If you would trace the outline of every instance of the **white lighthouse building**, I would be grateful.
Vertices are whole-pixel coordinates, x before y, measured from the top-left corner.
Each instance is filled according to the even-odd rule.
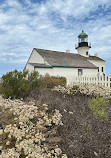
[[[76,48],[79,55],[80,54],[82,56],[87,57],[88,61],[89,61],[98,67],[98,74],[101,75],[105,74],[106,72],[105,64],[105,60],[102,59],[98,57],[97,53],[93,56],[92,57],[89,53],[89,49],[91,48],[91,44],[92,43],[88,42],[88,36],[84,31],[83,29],[82,31],[79,35],[78,38],[78,42],[75,46],[75,50]]]
[[[96,55],[93,56],[89,54],[89,50],[91,47],[91,43],[88,42],[88,35],[82,30],[78,37],[78,42],[75,47],[77,51],[77,53],[70,53],[70,51],[62,52],[58,51],[48,50],[43,49],[33,48],[32,52],[25,67],[25,70],[29,70],[29,72],[38,71],[40,75],[46,76],[44,75],[48,74],[51,76],[61,76],[66,77],[67,81],[69,81],[73,82],[74,78],[74,77],[83,76],[91,76],[104,75],[105,73],[105,61]]]
[[[86,57],[89,57],[89,50],[91,47],[91,43],[88,42],[88,36],[84,31],[83,29],[82,32],[79,34],[78,39],[78,44],[76,44],[75,48],[77,49],[78,53],[79,54]]]

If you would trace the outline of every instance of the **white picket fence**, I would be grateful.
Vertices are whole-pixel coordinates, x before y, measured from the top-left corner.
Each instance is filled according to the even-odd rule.
[[[80,84],[78,83],[83,84],[89,84],[102,85],[102,86],[111,88],[111,75],[106,75],[104,76],[81,76],[75,77],[73,78],[73,82],[70,83],[73,84],[77,84],[75,83]]]

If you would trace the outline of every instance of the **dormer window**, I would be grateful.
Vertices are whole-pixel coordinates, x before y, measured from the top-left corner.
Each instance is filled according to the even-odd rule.
[[[88,55],[88,52],[86,52],[86,55]]]

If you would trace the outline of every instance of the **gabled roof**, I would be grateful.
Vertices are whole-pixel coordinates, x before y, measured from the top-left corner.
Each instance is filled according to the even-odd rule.
[[[93,56],[89,55],[89,59],[88,57],[89,60],[95,60],[104,61],[106,61],[100,58],[101,57]]]
[[[51,66],[56,67],[73,67],[77,68],[75,67],[82,68],[92,68],[97,69],[98,67],[91,63],[84,57],[78,54],[70,53],[56,51],[48,50],[33,48],[51,65]]]

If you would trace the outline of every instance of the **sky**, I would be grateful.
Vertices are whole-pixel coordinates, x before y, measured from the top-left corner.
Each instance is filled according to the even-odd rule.
[[[35,48],[46,49],[60,51],[65,51],[69,48],[72,53],[77,53],[76,48],[75,50],[75,45],[78,41],[78,36],[83,29],[88,35],[88,40],[91,44],[92,47],[89,52],[91,55],[98,54],[98,56],[106,60],[106,73],[111,75],[111,0],[90,0],[92,1],[86,0],[0,0],[0,78],[4,74],[15,69],[19,70],[23,70],[28,59],[34,47]]]

